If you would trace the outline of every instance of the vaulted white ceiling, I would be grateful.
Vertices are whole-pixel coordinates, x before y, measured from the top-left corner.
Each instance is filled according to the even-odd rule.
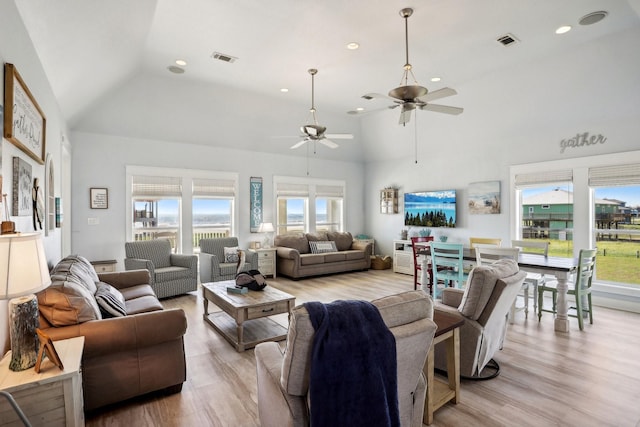
[[[531,70],[544,63],[545,78],[553,77],[553,63],[564,84],[563,67],[579,71],[578,64],[563,64],[562,58],[575,58],[576,52],[605,40],[608,47],[619,33],[626,47],[634,42],[623,35],[640,27],[640,0],[422,0],[418,2],[379,0],[285,0],[267,1],[245,0],[135,0],[33,0],[16,2],[62,110],[72,130],[291,154],[288,147],[297,141],[298,128],[306,121],[311,100],[309,68],[317,68],[315,99],[319,122],[331,133],[353,132],[353,141],[337,141],[341,146],[334,150],[318,146],[319,157],[367,161],[397,154],[384,145],[384,138],[369,137],[362,123],[384,120],[397,127],[398,109],[359,116],[346,114],[359,106],[370,110],[383,109],[390,103],[380,100],[367,101],[360,96],[370,92],[386,93],[400,84],[405,59],[404,22],[398,11],[405,6],[415,10],[409,21],[409,58],[418,82],[433,91],[443,87],[456,88],[459,94],[435,103],[465,107],[465,113],[456,117],[420,110],[419,119],[454,127],[482,124],[483,104],[499,102],[512,103],[505,111],[510,120],[528,121],[532,103],[539,110],[546,98],[551,109],[555,92],[541,95],[539,87],[554,87],[554,81],[532,81]],[[589,72],[584,80],[578,72],[570,77],[573,93],[589,89],[595,76]],[[580,17],[600,9],[609,12],[606,19],[591,26],[578,25]],[[620,73],[617,58],[607,58],[600,72],[605,80],[609,71]],[[509,32],[520,41],[506,48],[495,40]],[[187,61],[183,75],[167,70],[177,58]],[[238,58],[232,64],[211,58],[214,51]],[[573,30],[561,36],[553,33],[561,25],[573,25]],[[359,42],[359,50],[347,50],[348,42]],[[619,103],[624,87],[614,95]],[[431,77],[441,77],[441,82],[430,82]],[[513,87],[518,87],[518,97],[513,97]],[[627,58],[619,58],[623,67]]]

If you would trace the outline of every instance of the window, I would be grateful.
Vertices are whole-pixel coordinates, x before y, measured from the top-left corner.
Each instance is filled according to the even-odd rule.
[[[589,168],[589,185],[593,190],[592,207],[593,211],[592,234],[597,249],[596,266],[596,280],[612,283],[628,283],[640,285],[639,261],[640,247],[640,219],[638,213],[640,206],[640,164],[615,166]]]
[[[516,198],[518,202],[518,211],[520,219],[517,232],[518,238],[527,239],[546,240],[550,241],[549,254],[557,256],[572,256],[573,250],[573,194],[572,171],[568,170],[563,170],[552,173],[546,172],[542,173],[518,174],[515,178]]]
[[[343,203],[345,182],[306,179],[300,178],[274,177],[274,184],[276,199],[277,234],[282,234],[300,232],[331,231],[342,231],[344,220]]]
[[[169,238],[175,253],[189,253],[198,252],[200,239],[204,238],[234,235],[237,218],[235,199],[237,192],[237,174],[218,172],[133,166],[127,166],[127,210],[132,219],[127,225],[127,235],[129,240],[145,240],[161,238]]]

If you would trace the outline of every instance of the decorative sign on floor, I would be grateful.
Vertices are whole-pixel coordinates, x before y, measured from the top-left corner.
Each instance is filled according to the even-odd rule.
[[[560,141],[560,152],[563,153],[567,147],[574,148],[585,146],[599,144],[597,143],[603,144],[606,142],[607,138],[600,134],[596,135],[590,135],[588,131],[583,133],[578,133],[575,137],[564,139]]]

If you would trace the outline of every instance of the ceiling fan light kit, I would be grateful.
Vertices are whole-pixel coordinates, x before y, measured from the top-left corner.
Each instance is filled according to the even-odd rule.
[[[392,109],[401,106],[401,111],[399,124],[405,125],[410,120],[412,110],[419,109],[455,115],[462,113],[463,109],[458,107],[430,104],[430,101],[457,94],[456,90],[449,88],[445,88],[430,92],[424,87],[419,85],[413,73],[412,66],[409,60],[408,33],[408,19],[413,13],[413,8],[402,8],[399,13],[401,17],[405,20],[405,63],[401,80],[399,86],[389,91],[387,96],[377,93],[369,93],[361,96],[368,100],[376,98],[382,98],[390,100],[396,104],[388,107]],[[409,84],[409,77],[413,78],[413,84]]]

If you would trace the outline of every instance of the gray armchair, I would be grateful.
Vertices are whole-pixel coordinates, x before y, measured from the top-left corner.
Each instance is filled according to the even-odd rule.
[[[255,349],[255,355],[257,368],[258,406],[261,427],[300,426],[308,426],[310,422],[309,411],[313,404],[309,395],[312,350],[315,333],[307,309],[303,306],[298,306],[291,312],[286,346],[283,350],[278,343],[272,342],[258,344]],[[397,384],[400,421],[402,427],[422,427],[424,404],[427,391],[423,368],[437,327],[432,320],[433,314],[433,304],[431,298],[422,291],[411,291],[371,301],[378,309],[384,322],[395,337],[397,361]]]
[[[167,239],[157,239],[145,241],[125,242],[126,257],[124,261],[125,270],[145,269],[149,270],[151,278],[151,286],[159,299],[178,295],[197,290],[197,255],[172,254],[171,242]]]
[[[201,283],[205,283],[235,279],[237,271],[237,262],[225,262],[224,248],[232,248],[239,247],[238,240],[235,236],[222,238],[201,239],[200,243],[199,266]],[[251,269],[258,270],[258,257],[256,252],[245,251],[245,264],[240,271],[246,271]]]
[[[471,272],[465,289],[449,288],[442,289],[442,301],[435,303],[434,309],[461,314],[466,319],[460,330],[460,376],[482,379],[491,378],[499,374],[499,366],[493,359],[494,354],[502,348],[505,336],[508,316],[512,305],[522,285],[527,273],[520,271],[516,261],[509,259],[503,259],[491,264],[483,264],[475,268]],[[446,350],[443,344],[437,344],[435,348],[435,367],[446,371]]]

